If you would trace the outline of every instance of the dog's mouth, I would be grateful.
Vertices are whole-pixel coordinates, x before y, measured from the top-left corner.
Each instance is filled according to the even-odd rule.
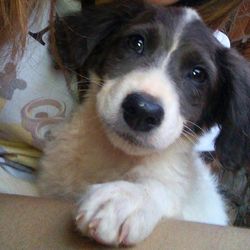
[[[138,147],[145,147],[145,145],[143,143],[133,136],[127,133],[124,133],[116,131],[116,134],[121,138],[130,144],[131,144]]]
[[[128,132],[130,131],[125,131],[121,129],[117,129],[117,125],[113,125],[105,120],[106,119],[102,119],[103,124],[105,125],[106,131],[110,134],[116,135],[118,137],[129,144],[138,148],[146,148],[150,149],[155,148],[151,145],[148,145],[148,143],[144,141],[143,142],[143,138],[137,138],[136,136]]]

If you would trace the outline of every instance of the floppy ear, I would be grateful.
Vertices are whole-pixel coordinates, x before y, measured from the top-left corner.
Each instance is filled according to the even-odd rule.
[[[217,155],[223,166],[230,169],[235,169],[244,166],[250,162],[250,66],[248,62],[235,51],[231,49],[222,49],[219,53],[218,57],[219,65],[219,86],[220,91],[217,110],[217,121],[222,130],[216,140],[215,146]]]
[[[55,32],[56,48],[62,63],[72,70],[75,70],[81,67],[84,63],[86,59],[98,44],[111,33],[118,31],[122,24],[127,22],[127,21],[135,16],[135,14],[140,12],[144,5],[143,1],[134,1],[122,0],[112,3],[99,5],[86,8],[79,12],[67,17],[57,18],[55,26]]]

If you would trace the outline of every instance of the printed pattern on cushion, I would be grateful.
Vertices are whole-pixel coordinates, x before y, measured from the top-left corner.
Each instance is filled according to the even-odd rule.
[[[49,5],[47,5],[42,16],[42,20],[37,21],[30,27],[30,31],[27,37],[27,44],[24,55],[18,63],[13,60],[12,56],[0,56],[0,160],[5,163],[10,161],[31,167],[36,167],[37,161],[41,153],[40,152],[44,145],[45,140],[50,138],[50,132],[53,127],[64,119],[69,116],[74,102],[66,83],[64,75],[60,71],[55,69],[49,53],[48,46],[49,28],[48,30],[49,12]]]

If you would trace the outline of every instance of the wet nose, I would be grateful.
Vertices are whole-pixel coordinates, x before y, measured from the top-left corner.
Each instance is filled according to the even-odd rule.
[[[123,112],[123,116],[125,121],[130,128],[135,131],[148,132],[160,126],[164,116],[164,111],[162,107],[159,103],[156,98],[145,93],[132,93],[127,96],[124,100],[122,104]]]

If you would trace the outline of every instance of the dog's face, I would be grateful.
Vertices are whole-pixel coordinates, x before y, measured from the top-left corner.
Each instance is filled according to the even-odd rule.
[[[207,92],[213,83],[216,74],[213,59],[213,53],[209,54],[205,49],[204,36],[211,40],[203,26],[197,13],[190,9],[180,9],[168,10],[153,7],[150,11],[141,13],[130,22],[125,24],[123,28],[111,36],[101,45],[106,48],[103,55],[99,53],[98,57],[103,57],[100,64],[94,66],[93,73],[99,75],[92,80],[103,86],[94,86],[97,93],[97,111],[113,144],[130,154],[135,154],[161,150],[173,143],[182,133],[187,121],[194,123],[199,120],[206,101]],[[202,38],[194,42],[194,32]]]
[[[224,98],[230,91],[223,85],[227,80],[223,68],[227,55],[222,53],[223,49],[203,23],[197,13],[193,10],[185,8],[167,8],[153,6],[139,1],[134,3],[119,1],[124,3],[108,5],[87,11],[85,15],[92,13],[93,17],[89,22],[93,21],[93,27],[86,23],[85,16],[74,16],[79,22],[72,22],[71,27],[86,38],[77,39],[78,54],[73,55],[70,62],[65,59],[65,49],[62,58],[75,69],[84,68],[91,80],[90,88],[91,98],[96,98],[97,114],[101,120],[108,136],[113,144],[129,154],[142,154],[162,150],[166,148],[184,134],[199,133],[198,127],[208,127],[219,121],[218,115],[218,104],[222,108],[226,106],[228,101],[219,102],[219,98]],[[85,52],[81,56],[81,49]],[[225,57],[220,61],[220,56]]]

